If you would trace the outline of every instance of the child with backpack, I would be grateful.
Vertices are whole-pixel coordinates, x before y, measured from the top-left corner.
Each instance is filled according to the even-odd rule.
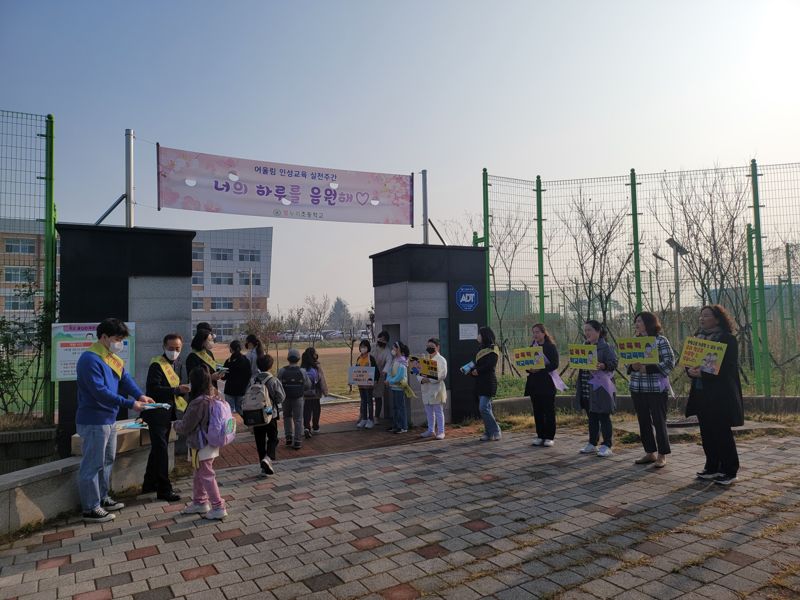
[[[372,429],[374,426],[374,412],[373,395],[374,385],[358,385],[361,403],[360,406],[360,419],[356,426],[357,428]],[[377,364],[376,360],[371,354],[371,343],[367,340],[361,340],[359,348],[360,353],[355,364],[360,367],[373,367],[375,374],[374,381],[377,381]]]
[[[214,459],[218,456],[221,447],[230,443],[235,439],[235,423],[229,405],[213,387],[210,370],[203,364],[194,368],[189,374],[191,389],[189,403],[182,419],[175,422],[175,430],[187,437],[191,462],[195,470],[193,484],[193,502],[184,510],[182,514],[200,514],[207,519],[222,520],[228,515],[225,504],[220,495],[213,468]]]
[[[285,444],[298,450],[302,447],[304,408],[304,393],[312,387],[311,381],[305,371],[298,364],[300,360],[300,352],[292,347],[287,354],[289,364],[278,371],[278,378],[283,387],[285,394],[285,400],[283,404],[284,418]]]
[[[266,477],[275,473],[272,461],[276,459],[276,450],[278,443],[278,423],[281,406],[285,399],[285,393],[282,383],[270,371],[274,363],[272,356],[268,354],[264,354],[256,358],[257,373],[244,398],[243,405],[243,417],[245,425],[252,426],[257,449],[262,476]]]
[[[320,429],[321,403],[321,397],[329,394],[324,372],[320,363],[318,353],[314,347],[308,347],[303,353],[300,366],[305,370],[310,380],[312,387],[305,392],[304,405],[304,432],[306,438],[310,438],[312,433],[319,433]]]

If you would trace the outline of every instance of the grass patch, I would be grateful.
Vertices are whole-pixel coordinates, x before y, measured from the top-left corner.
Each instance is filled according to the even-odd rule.
[[[6,431],[27,430],[47,428],[54,426],[40,417],[23,415],[9,414],[0,414],[0,431]]]

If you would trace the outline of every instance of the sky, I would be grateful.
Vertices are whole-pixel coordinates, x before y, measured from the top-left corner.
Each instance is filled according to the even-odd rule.
[[[302,305],[306,295],[343,297],[354,311],[365,311],[373,300],[370,255],[401,244],[422,242],[420,194],[415,207],[416,226],[322,223],[156,209],[155,143],[206,153],[327,168],[394,173],[428,171],[429,215],[436,226],[481,211],[481,169],[507,177],[557,179],[621,175],[634,166],[639,173],[740,165],[755,157],[762,164],[800,161],[800,84],[796,61],[800,54],[799,1],[524,1],[363,0],[359,1],[86,1],[0,0],[0,105],[2,109],[56,116],[55,187],[60,222],[94,222],[124,190],[124,129],[136,130],[136,226],[199,229],[274,226],[270,308],[283,310]],[[123,224],[121,207],[106,222]]]

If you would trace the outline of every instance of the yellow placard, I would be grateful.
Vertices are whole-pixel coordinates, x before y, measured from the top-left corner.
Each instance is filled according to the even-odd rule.
[[[438,364],[435,359],[427,358],[424,356],[409,356],[409,369],[411,373],[417,375],[438,381]]]
[[[628,365],[636,363],[645,364],[659,364],[659,357],[655,336],[640,336],[642,337],[620,338],[617,339],[617,348],[619,356],[619,363],[623,365]]]
[[[572,368],[584,370],[597,370],[598,361],[597,358],[597,346],[586,344],[568,344],[569,354],[569,363]]]
[[[518,348],[513,350],[514,363],[518,368],[526,370],[540,370],[545,368],[545,363],[543,349],[539,345],[525,348]]]
[[[718,374],[726,351],[727,344],[694,337],[688,337],[685,341],[682,354],[679,362],[679,366],[691,368],[694,367],[700,367],[701,371],[715,375]]]

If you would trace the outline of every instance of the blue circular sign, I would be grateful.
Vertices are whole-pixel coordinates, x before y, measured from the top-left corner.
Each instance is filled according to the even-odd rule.
[[[473,285],[461,285],[456,292],[456,303],[459,309],[466,312],[471,312],[478,306],[478,291]]]

